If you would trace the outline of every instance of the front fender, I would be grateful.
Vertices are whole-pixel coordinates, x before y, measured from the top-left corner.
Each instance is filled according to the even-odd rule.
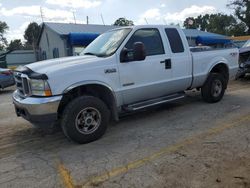
[[[73,84],[66,88],[63,92],[63,94],[64,94],[75,88],[77,88],[77,87],[86,85],[93,84],[101,85],[109,89],[114,95],[115,97],[115,93],[112,87],[104,82],[99,81],[95,80],[88,80],[86,81],[81,81]]]

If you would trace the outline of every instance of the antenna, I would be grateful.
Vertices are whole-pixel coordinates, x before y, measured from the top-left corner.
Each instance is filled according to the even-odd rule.
[[[163,22],[166,26],[167,24],[167,23],[165,19],[163,17]]]
[[[146,18],[144,18],[145,22],[148,24],[148,22]]]
[[[44,16],[42,7],[40,5],[40,14],[42,21],[43,23],[44,21]]]
[[[103,20],[103,15],[102,14],[100,15],[102,20],[103,25],[105,25],[104,18]]]

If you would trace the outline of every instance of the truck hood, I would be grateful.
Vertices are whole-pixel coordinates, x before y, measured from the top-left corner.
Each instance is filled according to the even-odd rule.
[[[81,65],[81,67],[88,64],[93,64],[93,66],[97,66],[96,65],[102,58],[94,56],[88,55],[84,55],[86,56],[79,56],[60,58],[47,60],[34,63],[26,65],[26,67],[27,67],[35,72],[43,74],[49,74],[72,66]]]

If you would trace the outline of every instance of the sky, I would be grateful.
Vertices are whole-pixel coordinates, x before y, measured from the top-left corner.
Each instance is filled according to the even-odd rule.
[[[0,21],[4,21],[8,24],[9,28],[6,35],[8,41],[15,39],[23,39],[23,34],[29,23],[34,21],[39,24],[43,21],[52,22],[75,23],[86,23],[86,18],[88,15],[90,24],[104,24],[109,25],[114,23],[117,18],[124,17],[131,20],[136,24],[169,24],[173,23],[182,25],[183,21],[190,16],[197,16],[201,14],[212,13],[223,13],[230,14],[231,10],[226,7],[229,0],[152,0],[93,0],[0,0]]]

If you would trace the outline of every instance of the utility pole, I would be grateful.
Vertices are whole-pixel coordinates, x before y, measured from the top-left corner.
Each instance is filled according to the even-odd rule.
[[[40,14],[42,21],[43,23],[44,21],[44,16],[42,7],[40,5]]]
[[[87,15],[86,19],[86,23],[89,24],[89,17]]]
[[[75,24],[76,24],[76,20],[75,13],[73,10],[72,12],[74,19]]]
[[[148,22],[146,18],[144,18],[145,22],[148,24]]]
[[[103,15],[101,13],[101,17],[103,25],[105,25],[104,18],[103,20]]]

